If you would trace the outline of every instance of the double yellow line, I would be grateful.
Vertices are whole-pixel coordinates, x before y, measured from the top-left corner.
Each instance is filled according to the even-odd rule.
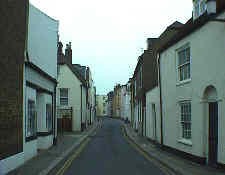
[[[72,162],[78,157],[88,143],[91,139],[90,138],[86,138],[80,146],[76,151],[64,164],[57,173],[56,175],[63,175],[67,169],[71,166]],[[95,131],[94,135],[96,135],[97,131]]]
[[[156,160],[148,155],[143,149],[138,146],[137,145],[137,144],[132,141],[130,137],[129,139],[129,136],[127,136],[124,126],[122,127],[121,128],[122,132],[124,137],[129,144],[131,145],[142,155],[149,161],[152,163],[166,174],[169,175],[175,175],[175,173],[171,171],[171,170],[164,166]]]

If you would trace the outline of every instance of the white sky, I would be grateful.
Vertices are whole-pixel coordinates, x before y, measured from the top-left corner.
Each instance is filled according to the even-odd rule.
[[[30,0],[31,3],[47,14],[55,19],[59,20],[60,24],[59,30],[60,38],[64,45],[70,41],[72,42],[73,56],[73,63],[76,63],[90,66],[98,94],[105,94],[112,90],[116,83],[125,84],[133,74],[137,61],[138,56],[141,54],[141,48],[146,48],[146,39],[150,37],[157,37],[165,30],[168,25],[172,24],[176,20],[184,23],[192,16],[192,0],[113,0],[109,1],[105,0],[62,0]]]

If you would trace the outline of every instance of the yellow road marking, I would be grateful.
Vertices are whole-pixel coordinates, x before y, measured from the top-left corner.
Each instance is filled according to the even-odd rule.
[[[86,139],[77,150],[64,164],[57,173],[56,175],[63,175],[65,172],[71,165],[74,159],[76,159],[83,150],[84,148],[88,143],[91,139],[90,138],[86,138]],[[97,133],[97,131],[95,131],[94,135],[98,134]]]
[[[165,173],[169,175],[174,175],[174,173],[166,167],[162,165],[156,160],[153,158],[152,158],[145,152],[134,143],[130,140],[130,138],[126,135],[125,130],[125,128],[121,128],[121,129],[123,133],[123,135],[127,142],[131,145],[140,153],[149,161],[152,163],[161,170]],[[157,163],[155,162],[157,161]]]

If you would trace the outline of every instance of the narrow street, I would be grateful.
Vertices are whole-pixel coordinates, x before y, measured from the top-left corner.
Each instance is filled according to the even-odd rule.
[[[98,129],[97,133],[89,138],[91,139],[83,148],[78,155],[73,157],[72,153],[68,158],[74,157],[68,167],[65,162],[62,163],[52,172],[49,174],[66,175],[74,175],[72,174],[81,175],[99,174],[106,175],[125,175],[123,174],[142,175],[148,174],[157,175],[165,175],[163,172],[149,161],[129,144],[124,137],[121,128],[122,124],[121,121],[112,119],[104,119],[103,123],[102,128]]]

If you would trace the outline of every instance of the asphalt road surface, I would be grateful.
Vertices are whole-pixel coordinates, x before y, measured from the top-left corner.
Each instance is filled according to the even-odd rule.
[[[122,123],[118,120],[110,119],[104,119],[102,126],[102,128],[98,129],[96,135],[91,136],[88,142],[83,145],[81,149],[79,154],[75,155],[71,154],[69,163],[63,163],[51,174],[62,175],[166,175],[159,168],[149,161],[141,154],[131,145],[125,139],[121,130]],[[61,168],[61,171],[58,170]]]

